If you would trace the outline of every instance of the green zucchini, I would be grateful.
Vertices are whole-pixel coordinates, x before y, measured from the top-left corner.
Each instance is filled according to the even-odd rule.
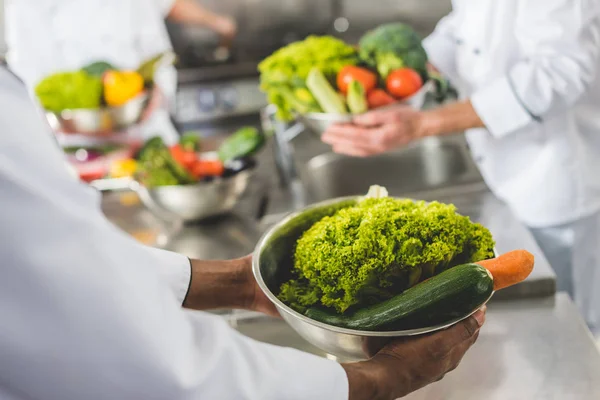
[[[447,270],[427,280],[422,282],[383,302],[358,310],[353,313],[340,315],[320,308],[311,308],[306,311],[305,315],[311,319],[331,325],[349,329],[370,331],[381,330],[394,330],[413,329],[440,324],[465,315],[484,303],[489,297],[493,290],[493,280],[491,274],[484,268],[476,264],[463,264]]]

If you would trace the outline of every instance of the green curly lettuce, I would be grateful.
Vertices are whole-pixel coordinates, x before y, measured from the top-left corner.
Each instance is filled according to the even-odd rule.
[[[494,244],[491,234],[485,227],[471,222],[469,218],[458,214],[454,206],[435,202],[429,203],[385,197],[365,199],[356,205],[342,209],[316,223],[301,236],[296,245],[293,271],[295,278],[281,286],[280,298],[300,313],[312,305],[331,307],[341,314],[351,307],[359,307],[383,301],[438,272],[461,263],[478,261],[492,257]]]
[[[96,109],[101,106],[103,86],[100,77],[93,76],[84,71],[76,71],[74,72],[61,72],[50,75],[37,84],[35,88],[35,92],[41,103],[44,109],[51,111],[58,112],[68,109]]]
[[[317,67],[328,79],[333,81],[341,68],[347,65],[356,65],[359,61],[358,53],[355,48],[338,39],[331,36],[313,36],[308,37],[304,40],[292,43],[278,50],[261,62],[258,67],[260,73],[261,89],[266,93],[269,102],[277,107],[277,117],[281,120],[288,121],[292,119],[294,112],[303,113],[323,111],[306,86],[306,79],[312,68]]]

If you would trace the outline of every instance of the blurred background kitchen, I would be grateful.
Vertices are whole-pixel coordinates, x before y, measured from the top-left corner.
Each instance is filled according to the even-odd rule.
[[[227,259],[250,254],[263,233],[287,214],[311,203],[336,197],[364,194],[372,183],[387,187],[391,195],[454,203],[460,212],[487,226],[494,235],[499,253],[526,247],[536,255],[536,269],[526,281],[493,297],[487,324],[476,346],[458,370],[442,381],[408,397],[412,399],[454,398],[469,399],[591,399],[600,397],[600,357],[590,333],[569,296],[557,291],[556,275],[528,229],[487,188],[469,152],[463,133],[423,140],[399,150],[365,159],[337,155],[319,139],[324,127],[313,121],[278,122],[259,85],[258,63],[278,49],[311,34],[332,35],[354,44],[366,31],[387,22],[406,22],[425,38],[451,9],[450,0],[197,0],[206,11],[234,24],[228,35],[206,24],[166,21],[166,27],[175,56],[176,86],[162,91],[168,123],[153,124],[152,133],[161,135],[173,126],[177,136],[165,135],[165,141],[176,142],[185,135],[192,149],[199,145],[206,162],[197,168],[210,169],[223,152],[230,151],[233,141],[256,140],[252,156],[231,157],[217,174],[202,173],[202,185],[181,190],[148,189],[128,177],[126,163],[148,139],[143,125],[152,123],[152,116],[142,115],[153,104],[151,89],[132,106],[111,115],[48,113],[48,119],[76,174],[103,192],[103,210],[111,221],[144,243],[203,259]],[[242,332],[259,340],[292,347],[327,356],[301,338],[283,322],[252,313],[215,310]],[[422,106],[429,109],[454,98],[452,90],[437,86],[427,92]],[[10,46],[12,41],[23,44],[16,30],[8,29],[8,64],[14,59],[17,74],[25,58]],[[160,50],[163,57],[156,60],[156,71],[168,70],[173,59],[167,42]],[[122,60],[123,68],[133,69],[156,54],[149,51],[141,60]],[[7,12],[7,24],[16,23],[20,13]],[[64,25],[60,35],[75,35],[74,30]],[[70,20],[63,15],[51,23],[64,24]],[[26,59],[35,60],[37,55],[29,53]],[[61,51],[49,48],[43,54]],[[120,60],[111,58],[110,63],[119,64]]]

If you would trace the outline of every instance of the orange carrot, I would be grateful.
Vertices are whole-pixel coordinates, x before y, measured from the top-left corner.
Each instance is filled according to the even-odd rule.
[[[534,266],[534,256],[526,250],[516,250],[503,254],[496,258],[477,262],[477,264],[487,269],[493,275],[494,290],[499,290],[516,284],[526,279],[532,271]]]

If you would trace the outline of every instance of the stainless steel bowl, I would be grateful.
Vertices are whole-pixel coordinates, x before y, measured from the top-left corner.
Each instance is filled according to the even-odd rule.
[[[261,239],[257,245],[253,257],[253,272],[259,286],[270,300],[274,303],[284,320],[301,336],[310,343],[329,354],[347,361],[356,361],[365,359],[363,345],[368,338],[393,338],[425,334],[446,328],[470,316],[486,303],[489,299],[466,315],[443,324],[416,329],[397,331],[363,331],[340,328],[322,323],[311,319],[291,309],[276,297],[275,293],[279,291],[280,284],[288,278],[293,261],[293,250],[296,242],[303,232],[324,216],[331,215],[339,209],[355,203],[358,197],[344,197],[318,203],[293,213],[272,227]]]
[[[215,179],[211,182],[203,182],[187,185],[164,186],[149,189],[131,179],[111,179],[94,181],[90,184],[98,190],[105,191],[132,190],[136,192],[144,205],[159,217],[167,220],[178,219],[187,222],[196,221],[220,215],[231,211],[238,203],[255,171],[250,169],[239,172],[231,177]]]
[[[331,124],[338,123],[350,123],[352,120],[352,115],[348,115],[324,113],[310,113],[303,115],[299,115],[295,118],[316,135],[320,137]],[[427,94],[431,91],[434,85],[432,81],[427,81],[418,92],[399,103],[398,104],[408,105],[416,109],[421,109],[425,103]],[[395,104],[387,107],[395,107]]]
[[[117,107],[108,107],[97,109],[76,109],[64,110],[60,112],[46,112],[47,118],[52,129],[56,131],[61,131],[69,133],[75,133],[98,136],[126,130],[140,121],[143,112],[148,105],[150,94],[146,91],[121,106]]]

